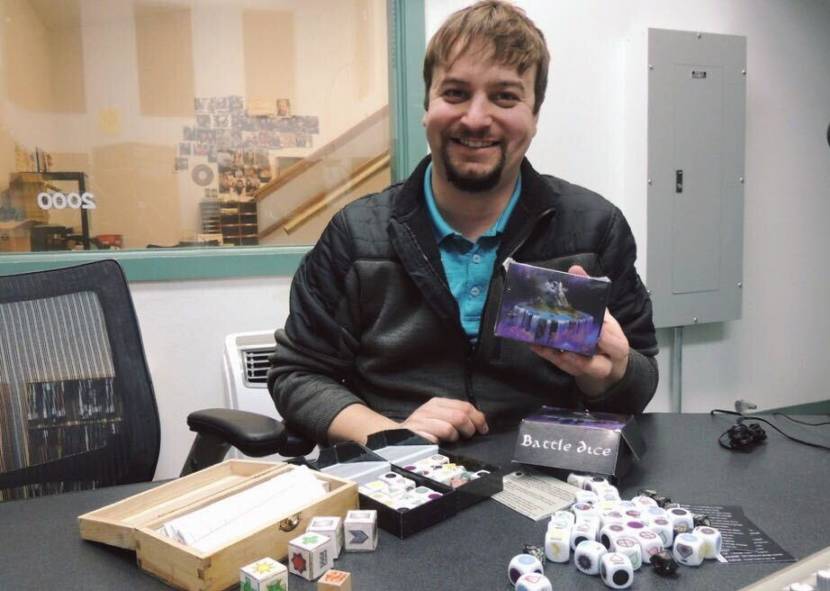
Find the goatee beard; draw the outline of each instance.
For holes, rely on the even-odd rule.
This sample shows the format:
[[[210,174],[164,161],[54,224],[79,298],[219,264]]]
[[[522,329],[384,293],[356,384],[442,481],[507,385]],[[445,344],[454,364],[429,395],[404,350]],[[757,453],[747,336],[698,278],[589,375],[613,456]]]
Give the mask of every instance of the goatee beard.
[[[498,162],[489,173],[482,176],[472,175],[464,175],[453,166],[448,153],[448,144],[445,143],[441,151],[441,156],[448,181],[459,190],[474,193],[489,191],[496,187],[500,180],[506,161],[506,154],[503,146],[500,146],[500,157]]]

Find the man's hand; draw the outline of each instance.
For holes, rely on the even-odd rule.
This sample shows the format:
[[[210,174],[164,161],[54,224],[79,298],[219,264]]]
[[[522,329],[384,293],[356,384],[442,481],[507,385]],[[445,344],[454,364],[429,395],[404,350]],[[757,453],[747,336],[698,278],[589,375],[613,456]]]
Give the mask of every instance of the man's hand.
[[[597,345],[597,353],[591,357],[587,357],[573,353],[531,344],[532,351],[574,377],[580,390],[590,396],[599,396],[623,378],[628,364],[630,347],[628,341],[619,324],[606,308],[601,332]],[[569,268],[568,272],[576,275],[589,276],[581,266],[575,265]]]
[[[456,441],[461,438],[469,438],[477,433],[486,434],[489,430],[484,414],[467,401],[436,397],[431,399],[419,407],[402,423],[401,427],[406,428],[435,443],[439,441]]]

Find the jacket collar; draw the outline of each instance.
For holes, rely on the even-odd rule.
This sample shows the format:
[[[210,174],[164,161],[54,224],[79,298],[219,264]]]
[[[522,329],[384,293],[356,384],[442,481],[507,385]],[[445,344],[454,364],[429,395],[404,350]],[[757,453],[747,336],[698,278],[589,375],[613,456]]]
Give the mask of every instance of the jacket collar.
[[[427,155],[394,194],[389,232],[392,243],[400,259],[410,276],[439,315],[449,322],[459,322],[457,304],[449,290],[426,204],[423,189],[423,178],[431,157]],[[559,197],[555,191],[525,158],[521,164],[522,192],[509,220],[499,250],[497,265],[509,254],[513,254],[533,232],[541,216],[551,214]]]
[[[521,227],[523,219],[529,218],[533,219],[544,211],[556,206],[557,194],[541,175],[540,176],[525,157],[521,165],[522,183],[522,192],[507,228],[508,233]],[[420,162],[412,173],[401,186],[394,199],[392,216],[403,223],[413,223],[413,216],[429,215],[425,207],[423,187],[423,180],[426,169],[431,161],[431,156],[427,156]]]

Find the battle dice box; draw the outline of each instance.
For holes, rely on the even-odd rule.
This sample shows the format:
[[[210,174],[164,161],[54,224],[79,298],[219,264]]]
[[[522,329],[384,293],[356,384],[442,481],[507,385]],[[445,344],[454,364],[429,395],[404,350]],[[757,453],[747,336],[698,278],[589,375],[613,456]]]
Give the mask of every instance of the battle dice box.
[[[595,473],[619,478],[625,475],[634,463],[640,460],[646,451],[646,446],[634,417],[630,415],[581,411],[544,406],[534,414],[523,419],[519,427],[513,458],[515,462],[551,468],[566,472],[575,471]]]
[[[608,279],[581,276],[513,261],[509,259],[505,262],[506,276],[494,332],[499,337],[536,344],[589,356],[594,354],[602,326],[610,284]]]

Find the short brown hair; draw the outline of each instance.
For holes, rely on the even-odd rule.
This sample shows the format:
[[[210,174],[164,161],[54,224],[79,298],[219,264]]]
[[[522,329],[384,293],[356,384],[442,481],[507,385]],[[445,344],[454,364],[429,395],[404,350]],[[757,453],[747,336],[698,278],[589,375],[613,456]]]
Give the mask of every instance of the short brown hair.
[[[501,65],[515,66],[520,76],[530,67],[535,66],[534,101],[533,113],[538,114],[545,95],[550,57],[543,34],[527,16],[523,10],[507,2],[499,0],[482,0],[449,16],[431,39],[426,50],[423,73],[425,85],[424,108],[428,109],[430,89],[435,68],[440,65],[449,67],[456,58],[464,53],[476,42],[492,48],[493,59]]]

